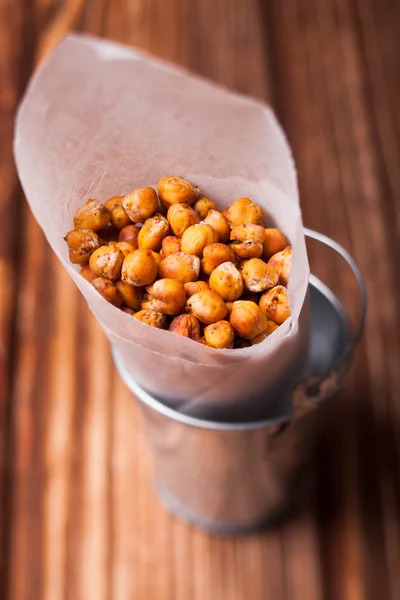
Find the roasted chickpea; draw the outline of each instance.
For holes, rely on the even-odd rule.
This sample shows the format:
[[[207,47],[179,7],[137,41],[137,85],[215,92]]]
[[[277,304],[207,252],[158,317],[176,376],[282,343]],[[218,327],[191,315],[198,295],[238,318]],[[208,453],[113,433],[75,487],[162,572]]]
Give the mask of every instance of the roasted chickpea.
[[[161,261],[158,272],[161,278],[166,278],[177,279],[183,283],[192,282],[198,278],[200,270],[200,259],[196,256],[182,252],[178,252],[167,257]]]
[[[173,204],[180,203],[191,205],[199,198],[199,188],[194,186],[186,180],[177,176],[166,176],[158,182],[158,192],[160,199],[166,207]]]
[[[122,307],[122,298],[119,292],[113,282],[103,277],[98,277],[92,281],[92,284],[98,292],[102,295],[104,299],[118,308]]]
[[[278,328],[277,324],[271,321],[268,321],[267,329],[263,332],[251,340],[251,345],[254,345],[262,342]]]
[[[152,296],[152,308],[163,314],[170,315],[177,315],[184,309],[186,302],[186,297],[183,284],[179,281],[174,279],[165,278],[157,280],[153,285],[146,287],[146,291]]]
[[[146,220],[140,230],[138,237],[138,244],[139,248],[144,248],[156,251],[160,250],[163,239],[170,234],[169,224],[166,218],[158,214]]]
[[[154,189],[148,186],[139,188],[125,195],[122,202],[124,208],[128,216],[133,223],[143,223],[155,214],[158,206],[158,200],[157,195]]]
[[[153,310],[141,310],[135,313],[133,317],[146,324],[156,328],[163,329],[164,325],[165,325],[166,319],[165,315]]]
[[[124,196],[116,196],[107,200],[104,205],[107,207],[111,214],[111,221],[113,225],[116,229],[120,230],[131,223],[131,221],[124,208],[122,204]]]
[[[167,217],[169,223],[174,234],[179,237],[182,237],[183,233],[191,226],[200,223],[200,218],[198,214],[189,206],[185,204],[179,203],[170,206],[168,210]]]
[[[170,255],[181,251],[181,241],[178,237],[174,236],[166,236],[162,241],[162,245],[161,250],[163,258],[165,258]]]
[[[235,253],[240,259],[244,259],[257,258],[261,256],[263,250],[263,246],[261,242],[249,239],[243,242],[232,242],[231,247]]]
[[[245,223],[252,223],[258,225],[264,225],[264,213],[262,208],[254,203],[248,198],[239,198],[228,208],[228,219],[229,223],[232,228]]]
[[[207,343],[211,346],[215,348],[233,348],[235,333],[230,323],[226,320],[222,320],[215,323],[208,325],[204,330],[204,337]]]
[[[233,262],[225,262],[220,265],[211,273],[209,282],[210,288],[216,292],[226,301],[234,301],[241,297],[243,290],[243,278]]]
[[[105,206],[96,200],[89,199],[86,204],[77,210],[74,216],[74,229],[88,229],[96,232],[107,228],[111,220],[111,213]]]
[[[240,270],[247,290],[257,293],[273,287],[277,285],[279,278],[278,273],[276,269],[259,258],[252,258],[252,259],[245,261]]]
[[[132,224],[123,228],[119,233],[119,242],[125,242],[129,243],[133,246],[135,250],[138,248],[138,243],[137,241],[139,233],[139,228]]]
[[[124,261],[122,267],[122,273],[121,277],[122,281],[136,287],[142,287],[151,284],[155,279],[157,275],[158,267],[151,250],[143,249],[138,249],[127,256]]]
[[[275,254],[269,259],[268,264],[274,267],[277,271],[279,275],[279,283],[284,286],[288,285],[291,267],[292,257],[292,251],[290,246],[287,246],[284,250]]]
[[[203,195],[200,195],[198,200],[197,200],[193,206],[194,210],[196,211],[202,221],[205,219],[210,209],[216,209],[216,204]]]
[[[131,244],[127,242],[112,242],[108,245],[112,246],[113,245],[117,247],[123,254],[125,258],[129,253],[130,253],[137,249]]]
[[[186,306],[187,313],[188,312],[195,315],[202,323],[209,324],[216,322],[225,318],[227,311],[226,306],[222,298],[213,290],[203,290],[191,296],[188,300]]]
[[[186,298],[190,298],[193,295],[200,291],[206,290],[210,290],[209,284],[203,281],[194,281],[192,282],[188,282],[184,284],[185,291],[186,295]]]
[[[220,242],[228,242],[230,235],[231,231],[229,223],[226,217],[222,215],[220,211],[214,209],[210,209],[204,221],[206,223],[212,227],[217,233]]]
[[[173,319],[169,328],[169,331],[171,331],[189,338],[193,340],[198,340],[201,336],[201,328],[199,320],[194,315],[186,314],[181,314]]]
[[[189,227],[183,234],[181,241],[181,251],[191,254],[194,254],[200,257],[203,253],[205,247],[210,244],[218,242],[218,234],[209,224],[199,224]]]
[[[231,247],[225,244],[219,243],[213,243],[208,245],[204,249],[203,254],[203,258],[201,262],[201,267],[203,272],[207,275],[211,275],[212,271],[221,264],[225,262],[235,262],[235,254]]]
[[[144,292],[144,288],[139,287],[135,287],[125,282],[121,281],[117,281],[115,285],[121,296],[123,301],[123,304],[135,311],[139,311],[141,307],[141,303],[143,298]]]
[[[237,300],[233,305],[230,317],[230,323],[239,337],[250,340],[252,339],[267,329],[267,319],[260,309],[258,305],[250,301]]]
[[[262,226],[251,223],[244,223],[235,227],[234,227],[230,233],[230,239],[233,240],[243,242],[250,240],[263,243],[265,236],[265,230]]]
[[[275,228],[265,228],[265,238],[263,242],[263,253],[267,259],[273,255],[284,250],[287,245],[285,237],[281,231]]]
[[[97,277],[95,273],[93,273],[93,272],[88,265],[86,265],[81,268],[80,273],[89,283],[92,283],[95,278]]]
[[[261,297],[259,305],[261,310],[269,321],[272,321],[278,325],[281,325],[291,314],[289,299],[286,288],[281,285],[279,285],[265,292]]]
[[[124,253],[119,249],[115,243],[108,246],[102,246],[95,251],[90,257],[89,264],[92,271],[99,277],[103,277],[112,281],[118,280],[121,274],[122,265],[124,261]]]
[[[69,251],[69,258],[72,263],[83,265],[88,263],[91,255],[94,251],[100,247],[101,243],[100,238],[93,231],[85,229],[79,229],[77,230],[73,230],[68,233],[64,239],[67,243]]]

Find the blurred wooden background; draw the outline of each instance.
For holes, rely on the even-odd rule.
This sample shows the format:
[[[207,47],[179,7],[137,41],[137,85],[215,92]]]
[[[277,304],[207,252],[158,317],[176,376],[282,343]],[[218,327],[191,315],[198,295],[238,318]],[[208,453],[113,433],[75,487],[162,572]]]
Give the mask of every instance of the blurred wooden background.
[[[400,597],[400,449],[399,426],[400,398],[400,235],[400,96],[399,57],[400,3],[389,0],[0,0],[0,524],[0,598],[6,600],[179,600],[197,599],[350,600]],[[326,410],[326,430],[314,462],[319,484],[315,500],[296,517],[271,531],[236,539],[218,539],[177,522],[157,504],[147,477],[148,458],[134,401],[114,371],[107,341],[79,294],[50,251],[23,198],[13,166],[11,146],[14,111],[32,69],[70,27],[138,46],[242,92],[270,101],[290,138],[297,163],[305,224],[338,240],[355,256],[366,278],[370,303],[366,335],[343,392]],[[335,274],[335,284],[342,288],[347,277]],[[325,266],[314,256],[316,268]]]

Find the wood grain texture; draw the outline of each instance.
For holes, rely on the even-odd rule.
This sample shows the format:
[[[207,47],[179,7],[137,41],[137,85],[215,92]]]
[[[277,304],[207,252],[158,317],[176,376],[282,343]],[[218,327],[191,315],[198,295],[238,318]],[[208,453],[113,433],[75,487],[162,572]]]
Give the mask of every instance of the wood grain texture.
[[[0,546],[1,568],[0,597],[12,600],[134,600],[240,599],[323,600],[398,598],[400,593],[400,446],[399,427],[400,405],[400,272],[398,268],[400,215],[400,116],[398,71],[400,8],[394,0],[247,0],[36,0],[0,1],[0,130],[1,134],[0,193],[0,272],[10,285],[1,287],[0,310],[1,376],[0,415]],[[12,118],[27,75],[70,27],[140,47],[236,90],[271,101],[286,131],[296,158],[305,224],[338,240],[354,255],[366,279],[370,304],[366,334],[346,383],[346,389],[323,412],[321,437],[312,467],[318,479],[315,497],[300,513],[271,530],[235,539],[218,538],[188,527],[170,516],[157,502],[148,477],[150,461],[134,400],[114,371],[107,341],[77,290],[50,250],[21,197],[11,159]],[[345,296],[352,312],[357,300],[348,293],[349,277],[310,246],[313,269]]]

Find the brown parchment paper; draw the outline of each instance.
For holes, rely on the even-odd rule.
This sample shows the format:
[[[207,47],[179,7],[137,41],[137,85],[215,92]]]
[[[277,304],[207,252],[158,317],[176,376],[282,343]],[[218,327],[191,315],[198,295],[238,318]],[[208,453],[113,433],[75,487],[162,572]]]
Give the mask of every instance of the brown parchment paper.
[[[32,211],[54,251],[77,285],[106,333],[118,356],[139,384],[159,399],[184,412],[210,418],[249,419],[268,415],[287,399],[289,390],[301,371],[306,353],[308,334],[308,306],[306,302],[309,270],[302,225],[294,163],[285,136],[268,106],[232,93],[168,64],[133,49],[87,36],[69,35],[32,78],[18,112],[15,135],[15,157],[20,179]],[[154,185],[164,175],[181,175],[200,187],[222,209],[241,196],[248,196],[263,207],[270,222],[282,229],[293,247],[293,263],[289,289],[293,316],[262,344],[239,350],[214,350],[180,336],[144,325],[106,302],[69,262],[64,236],[71,229],[74,211],[90,197],[102,201],[144,185]]]

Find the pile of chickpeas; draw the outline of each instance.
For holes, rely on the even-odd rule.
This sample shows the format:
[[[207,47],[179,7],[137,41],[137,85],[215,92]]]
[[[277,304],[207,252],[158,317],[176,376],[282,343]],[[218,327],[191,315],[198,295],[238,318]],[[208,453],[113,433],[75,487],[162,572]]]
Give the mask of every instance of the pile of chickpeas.
[[[80,272],[107,301],[147,325],[177,333],[214,348],[241,348],[261,342],[280,326],[291,314],[287,291],[291,262],[291,249],[281,231],[275,228],[265,228],[263,209],[248,198],[239,198],[226,210],[218,211],[214,202],[200,193],[200,189],[181,177],[169,176],[159,180],[157,192],[151,187],[142,187],[122,196],[112,197],[103,204],[92,199],[74,213],[74,229],[65,236],[71,262],[82,266]]]

